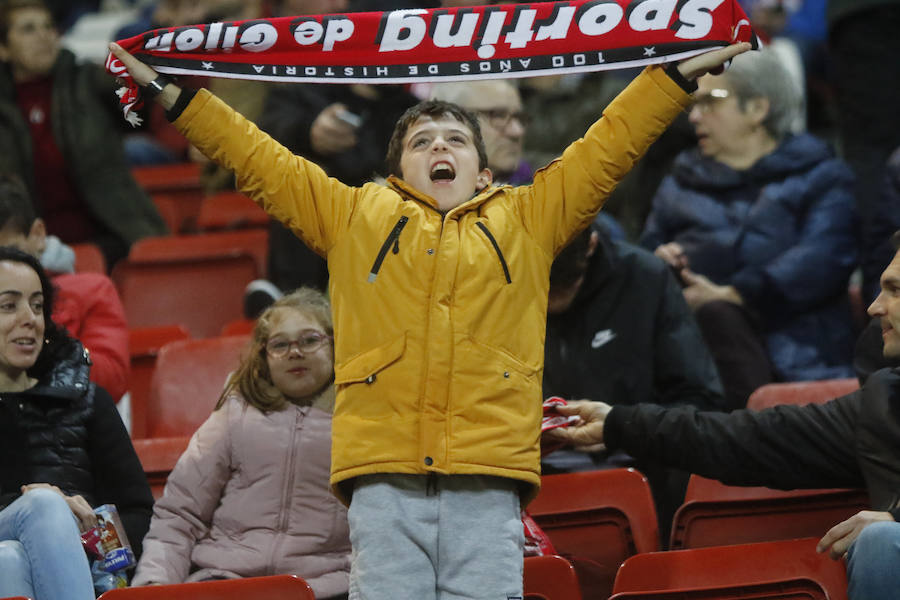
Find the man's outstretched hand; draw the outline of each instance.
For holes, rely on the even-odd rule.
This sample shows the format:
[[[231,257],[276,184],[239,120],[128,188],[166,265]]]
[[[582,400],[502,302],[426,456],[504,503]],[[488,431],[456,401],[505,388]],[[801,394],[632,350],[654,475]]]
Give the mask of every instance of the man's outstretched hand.
[[[559,413],[566,416],[574,415],[580,417],[580,421],[567,427],[561,427],[547,431],[543,434],[550,441],[576,447],[587,447],[603,443],[603,430],[606,416],[612,407],[606,403],[587,400],[571,401],[567,404],[555,408]]]

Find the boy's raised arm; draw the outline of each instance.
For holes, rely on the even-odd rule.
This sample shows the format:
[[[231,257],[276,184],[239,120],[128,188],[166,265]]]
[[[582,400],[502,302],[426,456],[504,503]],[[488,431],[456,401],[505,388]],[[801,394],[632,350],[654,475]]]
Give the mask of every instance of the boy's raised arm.
[[[133,82],[143,89],[145,98],[154,99],[167,111],[167,117],[207,157],[235,173],[237,188],[255,201],[271,215],[300,237],[312,250],[325,256],[349,220],[356,197],[353,188],[331,178],[316,164],[295,155],[249,121],[204,90],[196,92],[184,90],[114,42],[108,48],[127,70]]]

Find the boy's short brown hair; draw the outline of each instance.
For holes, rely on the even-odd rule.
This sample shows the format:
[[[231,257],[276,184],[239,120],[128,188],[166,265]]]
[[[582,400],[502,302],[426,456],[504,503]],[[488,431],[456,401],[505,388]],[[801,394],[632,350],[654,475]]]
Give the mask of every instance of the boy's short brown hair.
[[[473,139],[479,159],[479,171],[487,168],[488,163],[487,154],[478,119],[470,112],[456,104],[439,100],[429,100],[418,103],[410,108],[400,117],[395,125],[388,147],[385,163],[390,174],[402,177],[400,163],[403,151],[403,140],[410,127],[419,119],[423,117],[439,118],[448,115],[465,125],[472,131]]]

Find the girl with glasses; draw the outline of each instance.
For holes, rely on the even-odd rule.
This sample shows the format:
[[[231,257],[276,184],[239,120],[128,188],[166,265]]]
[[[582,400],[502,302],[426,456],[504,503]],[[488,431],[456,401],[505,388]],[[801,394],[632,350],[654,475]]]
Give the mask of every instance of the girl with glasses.
[[[350,562],[350,548],[346,510],[329,491],[331,419],[334,400],[332,326],[329,303],[321,293],[306,287],[280,298],[258,318],[245,358],[229,379],[215,410],[196,433],[168,479],[163,497],[157,503],[133,585],[164,584],[292,573],[306,579],[318,598],[346,597]]]

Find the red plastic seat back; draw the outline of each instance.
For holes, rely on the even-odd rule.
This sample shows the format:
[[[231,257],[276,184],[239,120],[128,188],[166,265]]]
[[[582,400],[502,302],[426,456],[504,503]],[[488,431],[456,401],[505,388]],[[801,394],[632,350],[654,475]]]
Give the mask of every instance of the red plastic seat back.
[[[179,437],[133,439],[133,445],[141,463],[151,489],[154,499],[160,498],[163,494],[165,485],[168,477],[178,460],[188,446],[190,440],[189,436]]]
[[[99,597],[105,600],[246,600],[250,599],[271,600],[315,600],[315,596],[307,583],[299,577],[288,575],[273,576],[179,584],[112,589]]]
[[[526,509],[534,520],[549,536],[556,550],[574,563],[582,583],[583,598],[605,598],[611,590],[616,571],[623,560],[639,552],[651,552],[659,549],[658,522],[649,486],[645,477],[633,469],[615,469],[542,476],[542,488],[538,496]]]
[[[761,487],[746,487],[728,486],[717,481],[695,475],[691,476],[684,502],[674,516],[670,544],[671,549],[694,548],[821,536],[832,526],[871,506],[866,491],[861,489],[820,489],[784,491]]]
[[[229,230],[258,227],[264,228],[268,226],[270,219],[267,213],[252,200],[241,192],[223,192],[203,198],[197,220],[197,228],[202,231],[222,229]]]
[[[190,436],[205,420],[213,410],[222,392],[228,375],[239,366],[242,353],[246,347],[250,336],[231,336],[207,339],[192,339],[173,342],[166,345],[160,350],[152,380],[147,410],[147,437],[167,437]]]
[[[772,406],[785,404],[802,405],[813,403],[821,404],[838,397],[846,395],[859,388],[859,381],[854,378],[815,381],[795,382],[766,384],[755,390],[748,399],[747,408],[753,410],[761,410]]]
[[[150,197],[171,232],[178,233],[194,230],[204,194],[201,178],[201,166],[197,163],[186,162],[173,164],[137,167],[131,170],[134,178]]]
[[[268,258],[268,230],[261,227],[231,231],[207,232],[188,235],[162,236],[153,236],[140,239],[131,246],[128,257],[131,262],[147,262],[179,259],[195,259],[239,253],[250,254],[256,261],[259,274],[265,276]]]
[[[128,388],[131,402],[131,438],[138,439],[146,437],[147,406],[149,399],[151,381],[159,351],[166,343],[189,338],[190,334],[185,327],[178,325],[163,326],[133,329],[129,331],[130,367]]]
[[[818,538],[803,539],[650,553],[633,556],[622,564],[615,581],[614,594],[609,600],[678,598],[682,600],[723,598],[817,598],[835,600],[846,600],[846,571],[842,561],[833,561],[825,554],[816,553],[815,549]]]
[[[217,336],[225,323],[242,317],[244,287],[258,276],[257,264],[251,256],[242,253],[194,259],[179,259],[139,262],[128,259],[120,261],[113,269],[112,278],[118,288],[130,328],[176,324],[184,325],[194,338]]]
[[[222,329],[220,335],[225,336],[251,334],[256,324],[256,319],[240,319],[225,324]]]
[[[582,596],[579,589],[579,582],[573,565],[563,557],[549,555],[545,556],[525,557],[524,562],[524,588],[525,598],[545,598],[549,600],[581,600]]]
[[[86,243],[72,244],[71,247],[75,254],[75,272],[78,273],[92,272],[96,273],[107,274],[107,267],[106,260],[99,247],[95,244],[87,242]]]

